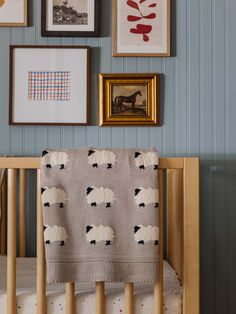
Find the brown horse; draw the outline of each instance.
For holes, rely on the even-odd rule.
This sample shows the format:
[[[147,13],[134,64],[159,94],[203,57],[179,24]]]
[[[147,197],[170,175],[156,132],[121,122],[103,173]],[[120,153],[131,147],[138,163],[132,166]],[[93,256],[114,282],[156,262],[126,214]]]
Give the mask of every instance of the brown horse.
[[[141,96],[142,96],[141,91],[139,90],[137,91],[131,95],[129,96],[116,96],[115,99],[115,104],[117,108],[117,113],[119,108],[121,113],[122,111],[122,107],[123,103],[131,103],[132,105],[132,112],[135,112],[135,107],[136,99],[138,95]]]

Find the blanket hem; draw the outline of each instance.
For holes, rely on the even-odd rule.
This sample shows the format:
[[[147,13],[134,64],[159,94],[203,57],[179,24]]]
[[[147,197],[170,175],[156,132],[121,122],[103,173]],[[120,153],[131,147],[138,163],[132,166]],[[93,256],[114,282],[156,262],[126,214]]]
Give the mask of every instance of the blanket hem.
[[[66,263],[52,263],[48,262],[47,265],[47,279],[48,283],[55,283],[78,282],[96,282],[100,281],[111,282],[122,282],[145,283],[154,283],[158,281],[159,277],[159,262],[151,263],[134,263],[94,262]]]

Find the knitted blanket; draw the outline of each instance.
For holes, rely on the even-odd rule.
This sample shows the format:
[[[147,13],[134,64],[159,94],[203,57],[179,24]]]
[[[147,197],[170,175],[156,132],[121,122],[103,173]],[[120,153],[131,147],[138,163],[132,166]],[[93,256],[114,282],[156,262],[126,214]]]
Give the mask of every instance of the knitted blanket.
[[[152,283],[158,280],[159,264],[159,240],[158,181],[158,156],[156,150],[132,149],[104,149],[82,148],[77,150],[67,150],[63,151],[43,150],[41,162],[42,184],[42,200],[44,224],[44,237],[46,250],[47,276],[48,282],[97,281],[140,282]]]

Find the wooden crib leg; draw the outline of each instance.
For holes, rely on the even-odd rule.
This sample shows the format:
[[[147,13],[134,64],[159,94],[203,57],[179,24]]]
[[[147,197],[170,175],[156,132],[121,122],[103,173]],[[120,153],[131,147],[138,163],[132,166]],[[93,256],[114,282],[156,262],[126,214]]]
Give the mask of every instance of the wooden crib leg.
[[[37,314],[45,314],[46,312],[46,280],[45,259],[44,243],[43,228],[42,210],[41,199],[41,178],[40,169],[38,169],[37,172]]]
[[[75,283],[73,282],[69,283],[66,283],[66,314],[75,314]]]
[[[96,314],[105,314],[105,286],[104,282],[96,282]]]
[[[160,169],[159,172],[159,262],[160,260],[159,267],[159,280],[154,286],[154,314],[162,314],[163,312],[163,170]]]
[[[8,172],[8,222],[7,245],[7,314],[16,314],[16,176],[17,174],[15,169],[9,169]]]
[[[19,256],[21,257],[25,257],[26,255],[26,170],[24,169],[20,169],[20,182],[19,201]]]
[[[126,283],[125,286],[125,314],[134,314],[135,312],[134,295],[134,284],[132,283]]]

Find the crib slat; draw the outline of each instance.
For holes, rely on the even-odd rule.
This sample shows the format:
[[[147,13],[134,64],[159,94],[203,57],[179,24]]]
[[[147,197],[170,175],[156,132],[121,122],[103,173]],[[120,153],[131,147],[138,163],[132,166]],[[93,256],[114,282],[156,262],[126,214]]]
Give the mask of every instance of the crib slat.
[[[96,282],[96,314],[105,314],[105,286],[104,282]]]
[[[173,266],[177,273],[181,283],[182,283],[183,265],[183,171],[180,169],[168,169],[167,172],[167,258],[169,263]]]
[[[159,278],[158,282],[154,285],[154,314],[162,314],[163,312],[163,170],[160,169],[158,172],[159,180],[159,257],[160,261],[159,266]]]
[[[20,181],[19,200],[19,256],[21,257],[25,257],[26,255],[26,170],[24,169],[20,169]]]
[[[43,228],[42,210],[41,199],[41,176],[40,169],[38,169],[37,172],[37,314],[45,314],[46,312],[46,280],[45,259],[44,245]]]
[[[200,284],[200,275],[199,252],[199,241],[200,237],[199,230],[199,162],[197,158],[184,158],[184,225],[184,255],[183,284],[184,289],[183,294],[183,313],[200,314],[200,292],[199,288]]]
[[[66,314],[75,314],[75,283],[73,282],[69,283],[66,283]]]
[[[7,314],[16,314],[16,174],[16,170],[10,168],[8,171],[8,223],[7,246]]]
[[[134,297],[134,284],[132,283],[126,283],[125,286],[125,314],[135,314]]]

